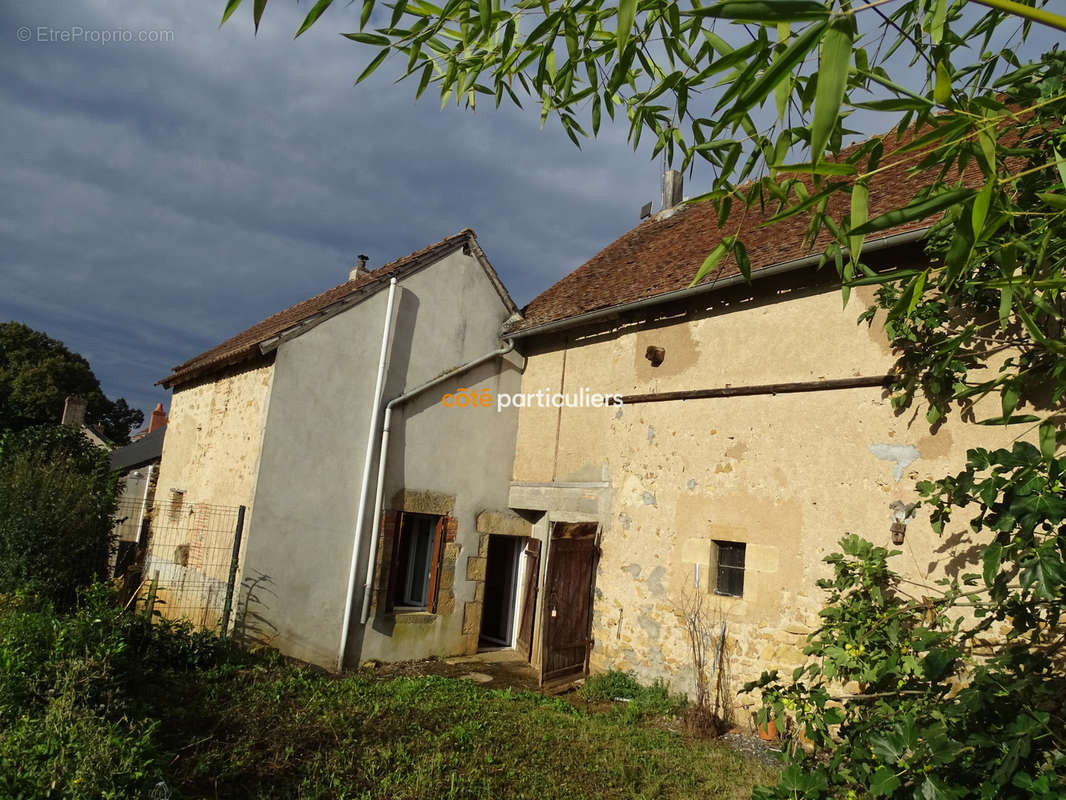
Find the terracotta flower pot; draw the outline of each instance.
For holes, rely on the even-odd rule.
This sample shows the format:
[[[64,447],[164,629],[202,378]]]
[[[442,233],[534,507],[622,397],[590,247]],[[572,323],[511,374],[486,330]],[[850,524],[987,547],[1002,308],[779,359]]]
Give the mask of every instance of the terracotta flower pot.
[[[758,731],[759,738],[765,741],[771,741],[777,738],[778,732],[775,719],[771,717],[765,725],[760,725]]]

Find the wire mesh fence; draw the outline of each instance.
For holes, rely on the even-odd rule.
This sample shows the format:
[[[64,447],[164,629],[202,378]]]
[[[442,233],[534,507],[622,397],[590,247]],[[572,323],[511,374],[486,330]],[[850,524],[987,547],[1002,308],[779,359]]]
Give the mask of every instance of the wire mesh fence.
[[[225,630],[231,613],[237,567],[242,538],[245,508],[187,501],[179,494],[167,499],[148,503],[127,499],[120,503],[116,533],[119,544],[116,569],[125,571],[127,563],[140,562],[140,598],[155,610],[170,619],[185,619],[202,628]]]

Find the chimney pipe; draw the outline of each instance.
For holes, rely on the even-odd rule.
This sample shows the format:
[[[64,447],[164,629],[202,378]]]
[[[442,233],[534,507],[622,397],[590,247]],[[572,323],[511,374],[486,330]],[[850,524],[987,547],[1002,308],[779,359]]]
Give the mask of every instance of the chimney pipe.
[[[370,272],[366,267],[368,256],[364,254],[360,254],[358,257],[359,263],[351,269],[349,276],[349,281],[355,280],[370,274]]]
[[[86,412],[87,402],[82,398],[74,396],[67,396],[65,400],[64,408],[61,420],[61,424],[76,427],[81,427],[84,423]]]
[[[163,408],[161,403],[157,403],[157,405],[150,415],[148,431],[150,433],[166,425],[167,423],[167,415]]]
[[[663,178],[662,210],[670,209],[678,205],[682,201],[683,195],[683,176],[681,172],[671,169],[665,171]]]

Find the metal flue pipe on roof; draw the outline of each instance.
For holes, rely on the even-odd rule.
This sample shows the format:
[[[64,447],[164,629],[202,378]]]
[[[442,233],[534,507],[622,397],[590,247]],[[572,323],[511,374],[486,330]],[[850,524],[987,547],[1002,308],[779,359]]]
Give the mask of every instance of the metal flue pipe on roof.
[[[369,618],[371,592],[380,533],[383,508],[383,496],[392,413],[393,409],[410,399],[460,374],[498,357],[502,357],[514,349],[514,341],[508,338],[503,346],[437,377],[393,399],[386,405],[382,432],[370,551],[368,556],[361,611],[361,622],[365,625]],[[350,611],[350,598],[346,615]]]
[[[381,414],[384,384],[388,358],[397,281],[395,277],[390,280],[376,380],[361,482],[360,496],[353,538],[353,544],[348,579],[346,600],[338,654],[337,671],[343,670],[348,640],[351,617],[352,602],[354,598],[357,564],[361,547],[369,489],[369,480],[373,463],[374,447],[377,436],[378,421]]]
[[[659,294],[582,313],[515,331],[504,331],[504,336],[519,339],[576,327],[632,311],[680,300],[745,283],[747,279],[738,274],[715,281],[704,282],[694,286]],[[919,229],[883,237],[865,243],[862,248],[863,253],[875,252],[890,247],[905,245],[923,239],[929,230],[928,226]],[[823,254],[815,254],[752,270],[751,281],[819,264]]]

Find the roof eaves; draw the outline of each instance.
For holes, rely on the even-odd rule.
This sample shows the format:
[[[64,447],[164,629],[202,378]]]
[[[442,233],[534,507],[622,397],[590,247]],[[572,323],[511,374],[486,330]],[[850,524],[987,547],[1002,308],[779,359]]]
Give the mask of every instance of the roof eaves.
[[[533,325],[527,328],[507,328],[506,323],[501,335],[511,339],[522,339],[576,327],[643,308],[656,306],[727,288],[748,281],[743,275],[737,274],[687,287],[600,308],[563,318]],[[907,244],[922,239],[928,233],[930,225],[889,235],[866,241],[861,249],[865,253]],[[821,252],[751,270],[751,281],[804,268],[818,264],[823,256]],[[844,258],[848,257],[848,250],[843,249]]]

